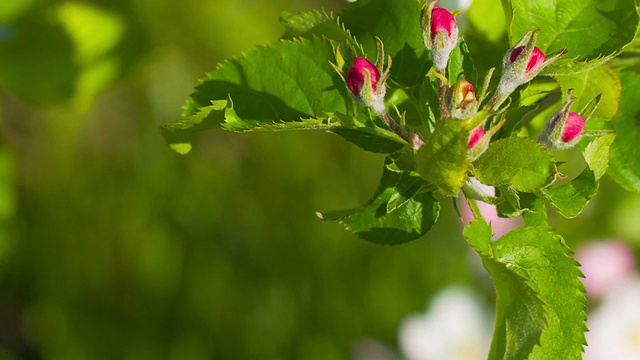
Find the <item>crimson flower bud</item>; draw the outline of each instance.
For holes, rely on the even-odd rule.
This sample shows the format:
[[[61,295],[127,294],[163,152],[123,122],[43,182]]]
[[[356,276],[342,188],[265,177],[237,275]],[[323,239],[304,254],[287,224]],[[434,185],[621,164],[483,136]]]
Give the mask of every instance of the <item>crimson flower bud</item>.
[[[561,140],[565,143],[569,143],[575,140],[582,132],[584,128],[585,124],[585,119],[580,115],[574,112],[569,112],[567,119],[561,133]]]
[[[374,91],[376,90],[376,83],[380,76],[380,73],[373,63],[365,58],[359,57],[354,58],[354,64],[347,74],[347,85],[352,94],[356,97],[361,97],[361,92],[365,83],[366,78],[365,69],[368,71],[371,89]]]
[[[449,90],[448,95],[448,105],[449,115],[454,118],[461,119],[466,119],[471,117],[477,113],[478,103],[474,90],[473,85],[468,81],[461,77]]]
[[[386,91],[386,87],[384,83],[385,77],[381,78],[381,74],[379,69],[375,65],[365,58],[361,57],[355,57],[353,66],[348,72],[346,78],[347,87],[353,96],[358,100],[378,113],[381,113],[384,109],[384,98]]]
[[[546,58],[543,52],[538,48],[534,47],[532,52],[530,53],[528,62],[525,69],[525,73],[529,73],[535,70],[544,63]],[[525,49],[525,46],[521,46],[514,48],[511,52],[510,56],[509,56],[511,63],[515,62]]]
[[[542,134],[540,135],[539,140],[545,146],[555,149],[565,149],[573,147],[579,141],[586,122],[585,118],[577,113],[569,111],[570,108],[574,101],[570,97],[571,89],[567,93],[567,102],[551,119],[547,124]]]
[[[469,149],[473,149],[478,143],[481,139],[484,136],[485,132],[484,128],[481,126],[477,127],[471,131],[469,138],[468,145]]]
[[[486,133],[483,124],[475,128],[470,132],[468,142],[468,160],[473,161],[480,157],[487,149],[491,139],[491,137],[497,130]]]
[[[421,22],[423,43],[426,48],[431,51],[434,62],[435,70],[444,75],[451,52],[455,47],[458,41],[458,28],[454,16],[447,10],[435,5],[436,1],[432,1],[429,5],[426,0],[422,10]]]
[[[493,110],[500,106],[517,87],[530,81],[542,71],[547,66],[562,56],[567,52],[564,49],[548,58],[545,55],[539,48],[535,47],[539,30],[527,32],[517,44],[506,53],[503,59],[503,70],[498,87],[490,103]]]

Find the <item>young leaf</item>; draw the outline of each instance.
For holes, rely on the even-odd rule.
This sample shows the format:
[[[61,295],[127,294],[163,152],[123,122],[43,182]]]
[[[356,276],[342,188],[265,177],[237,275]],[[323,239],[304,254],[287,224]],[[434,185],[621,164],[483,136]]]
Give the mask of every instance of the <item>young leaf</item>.
[[[556,188],[541,189],[539,193],[543,198],[561,214],[567,218],[573,218],[579,215],[593,197],[597,194],[599,186],[599,179],[606,173],[608,165],[610,147],[616,136],[612,134],[597,137],[588,143],[583,154],[588,166],[579,176],[568,183]]]
[[[322,220],[331,221],[340,221],[347,229],[363,239],[379,244],[390,245],[395,245],[415,240],[426,234],[438,218],[440,207],[439,203],[431,193],[419,191],[426,183],[418,177],[407,173],[396,173],[385,168],[379,187],[372,199],[362,207],[350,210],[324,213],[318,215]]]
[[[569,49],[569,55],[546,68],[544,74],[570,74],[582,70],[588,70],[619,54],[626,45],[632,42],[638,25],[638,16],[635,0],[586,1],[578,0],[559,0],[555,1],[539,0],[511,0],[512,16],[510,29],[511,40],[513,44],[529,30],[540,28],[537,46],[546,54],[558,51],[564,48]]]
[[[585,342],[584,333],[586,326],[584,287],[579,279],[582,275],[578,268],[578,263],[570,257],[571,251],[566,245],[561,237],[545,226],[525,226],[512,231],[495,242],[491,242],[491,226],[481,219],[476,219],[463,230],[468,242],[481,256],[483,264],[492,277],[496,290],[496,324],[489,359],[580,359]]]
[[[496,188],[496,196],[502,200],[497,204],[496,209],[499,216],[507,218],[514,217],[518,216],[522,214],[524,210],[521,205],[520,200],[520,194],[516,190],[509,186],[501,186]]]
[[[606,172],[608,168],[610,148],[616,138],[616,134],[606,135],[597,137],[591,141],[583,152],[584,157],[590,169],[592,169],[597,180],[599,180]]]
[[[640,97],[640,74],[633,71],[624,71],[618,73],[622,87],[622,94],[620,100],[620,109],[618,115],[613,121],[607,122],[586,122],[591,129],[595,126],[601,129],[614,130],[617,135],[610,148],[609,175],[622,186],[629,190],[640,191],[640,145],[640,126],[638,126],[638,100]]]
[[[541,189],[540,192],[547,201],[561,214],[567,218],[573,218],[580,214],[591,198],[597,194],[598,188],[598,182],[593,171],[587,167],[579,176],[568,183],[556,188]]]
[[[521,205],[525,210],[522,215],[523,219],[527,225],[532,226],[548,226],[548,220],[547,209],[543,200],[543,199],[531,193],[520,193],[520,201]]]
[[[474,164],[474,174],[479,181],[486,185],[495,186],[509,185],[520,191],[530,192],[545,187],[552,182],[556,171],[555,162],[549,151],[533,140],[528,138],[514,137],[499,140],[491,143],[486,151]]]
[[[452,119],[444,119],[436,123],[436,127],[434,133],[428,138],[418,152],[416,158],[416,162],[417,170],[423,178],[437,187],[445,196],[455,196],[461,188],[463,183],[467,176],[466,174],[469,166],[468,153],[469,130],[465,128],[463,121]]]
[[[555,78],[561,86],[562,93],[566,93],[568,89],[573,89],[571,95],[576,101],[573,106],[574,111],[577,112],[585,107],[587,103],[599,94],[602,94],[602,99],[595,111],[592,115],[590,119],[606,120],[610,120],[615,117],[618,111],[621,92],[621,88],[619,80],[614,71],[605,66],[600,66],[585,72],[576,73],[564,76],[559,76]]]
[[[469,77],[475,74],[475,70],[473,64],[468,48],[464,39],[460,39],[458,45],[451,51],[448,67],[449,82],[453,84],[461,77],[466,75],[468,81],[475,83],[476,79]]]

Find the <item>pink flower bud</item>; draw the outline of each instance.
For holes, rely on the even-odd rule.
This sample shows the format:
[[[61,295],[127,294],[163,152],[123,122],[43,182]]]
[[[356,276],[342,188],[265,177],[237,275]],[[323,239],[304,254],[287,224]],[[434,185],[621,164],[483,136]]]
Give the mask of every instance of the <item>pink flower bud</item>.
[[[569,111],[570,108],[574,101],[570,97],[572,89],[567,91],[567,100],[565,104],[551,119],[547,124],[544,130],[540,135],[538,139],[543,145],[555,149],[567,149],[576,145],[581,138],[581,134],[585,126],[585,118],[577,113]]]
[[[434,61],[435,70],[440,74],[444,74],[448,63],[451,51],[454,49],[458,41],[458,28],[454,17],[449,11],[443,8],[436,6],[434,1],[428,4],[426,0],[422,10],[421,22],[423,43],[426,49],[430,50]]]
[[[380,77],[380,73],[373,63],[365,58],[359,57],[354,58],[354,66],[348,71],[346,80],[348,88],[355,97],[360,98],[362,97],[361,91],[364,86],[366,77],[365,69],[368,71],[371,83],[371,89],[375,91],[377,82]]]
[[[560,58],[566,53],[566,48],[560,51],[547,57],[539,48],[535,47],[539,30],[534,30],[526,33],[519,42],[506,53],[503,59],[503,70],[498,87],[491,100],[490,105],[493,109],[497,109],[517,87],[530,81],[535,77],[546,67]]]
[[[481,126],[477,127],[471,131],[469,138],[468,145],[469,149],[473,149],[482,138],[485,134],[485,129]]]
[[[438,6],[434,6],[431,14],[431,22],[430,26],[431,32],[430,36],[432,41],[436,39],[436,34],[442,31],[446,31],[448,39],[452,34],[452,30],[458,26],[452,14],[447,10]]]
[[[448,101],[449,113],[451,117],[461,119],[466,119],[476,114],[478,105],[475,92],[472,84],[463,78],[461,78],[449,89],[448,96],[449,97]]]
[[[546,59],[544,54],[538,47],[534,47],[529,57],[526,68],[525,67],[525,72],[528,73],[538,68]],[[515,62],[525,48],[525,46],[520,46],[513,49],[510,55],[510,59],[511,63]]]
[[[581,133],[584,128],[585,124],[585,119],[580,115],[574,112],[569,112],[567,119],[561,133],[561,138],[564,143],[569,143],[575,140]]]

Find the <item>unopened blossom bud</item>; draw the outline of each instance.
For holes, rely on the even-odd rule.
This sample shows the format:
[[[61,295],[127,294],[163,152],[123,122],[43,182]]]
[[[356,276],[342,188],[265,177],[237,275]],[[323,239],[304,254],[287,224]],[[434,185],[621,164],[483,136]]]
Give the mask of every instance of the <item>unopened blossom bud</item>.
[[[565,149],[573,147],[579,140],[585,125],[585,119],[580,115],[574,112],[563,112],[562,109],[559,113],[555,114],[549,122],[540,140],[546,146],[558,149]]]
[[[535,47],[539,30],[527,32],[519,42],[506,53],[503,59],[503,70],[498,87],[490,103],[492,108],[496,109],[517,87],[530,81],[542,71],[547,66],[565,54],[566,50],[564,49],[547,59],[545,55],[539,48]]]
[[[506,121],[506,119],[504,119],[498,123],[493,125],[485,131],[485,127],[484,122],[480,125],[477,126],[470,131],[468,141],[468,160],[473,161],[480,157],[487,149],[493,136],[500,130]],[[485,117],[488,113],[485,111],[477,113],[476,117]]]
[[[563,128],[561,132],[561,140],[565,143],[570,143],[574,141],[582,132],[584,128],[585,124],[585,119],[580,115],[574,112],[569,112],[567,119]]]
[[[370,61],[365,58],[359,57],[354,58],[354,64],[347,74],[347,85],[352,94],[357,97],[361,96],[360,94],[364,86],[367,75],[365,73],[365,68],[369,75],[370,85],[372,90],[376,91],[376,83],[380,76],[378,69]]]
[[[534,47],[528,58],[527,64],[524,70],[525,73],[530,73],[538,69],[538,67],[542,65],[546,59],[544,54],[538,47]],[[516,62],[522,54],[523,50],[526,50],[525,46],[520,46],[513,49],[509,55],[510,63],[512,64]]]
[[[547,124],[542,134],[540,135],[539,140],[545,146],[556,149],[565,149],[573,147],[579,141],[586,122],[583,116],[569,110],[574,101],[570,99],[571,90],[567,92],[567,101],[563,108],[555,114]]]
[[[385,84],[390,75],[392,57],[388,55],[386,68],[384,65],[384,45],[381,39],[376,37],[377,45],[377,57],[375,65],[364,57],[355,57],[353,65],[348,71],[345,79],[342,75],[342,67],[330,62],[335,71],[343,78],[351,95],[358,101],[362,103],[371,110],[396,134],[411,145],[414,149],[418,149],[423,143],[421,139],[415,134],[407,134],[403,128],[387,113],[384,100],[386,91]],[[340,63],[341,56],[337,51],[336,62]]]
[[[423,44],[431,52],[434,62],[435,70],[444,75],[451,52],[454,49],[458,41],[458,28],[454,17],[449,11],[443,8],[436,6],[436,0],[429,4],[425,1],[422,11],[421,21]]]
[[[485,132],[484,128],[481,126],[477,127],[471,131],[469,138],[468,145],[469,149],[471,149],[475,147],[483,136],[484,136]]]
[[[454,118],[461,119],[466,119],[471,117],[477,113],[478,103],[474,90],[473,85],[468,81],[463,78],[461,78],[449,89],[448,100],[449,115]]]
[[[384,110],[384,97],[386,89],[383,79],[381,77],[380,71],[375,65],[365,58],[361,57],[356,57],[352,68],[348,71],[346,79],[347,86],[352,95],[358,100],[375,111]]]
[[[486,133],[482,125],[480,125],[472,130],[469,135],[468,146],[469,150],[468,155],[469,160],[473,161],[478,158],[485,152],[488,147],[490,141],[491,135]]]

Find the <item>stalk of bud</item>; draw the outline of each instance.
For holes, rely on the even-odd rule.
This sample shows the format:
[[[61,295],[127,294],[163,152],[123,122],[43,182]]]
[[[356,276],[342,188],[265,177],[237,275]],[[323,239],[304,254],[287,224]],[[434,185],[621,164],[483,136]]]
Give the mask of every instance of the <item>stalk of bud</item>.
[[[503,70],[498,87],[490,103],[491,109],[497,109],[517,87],[530,81],[542,71],[546,67],[558,59],[566,53],[565,48],[547,59],[545,55],[539,48],[535,47],[539,30],[534,30],[526,33],[519,42],[506,53],[503,59]]]
[[[459,119],[467,119],[477,114],[478,104],[472,83],[462,78],[455,83],[453,87],[449,88],[448,95],[448,108],[449,116]]]
[[[451,51],[454,49],[458,41],[458,28],[455,19],[451,13],[446,9],[436,6],[436,0],[428,4],[426,0],[422,9],[421,19],[422,37],[425,48],[431,51],[434,62],[434,66],[437,73],[444,74],[448,63]]]

